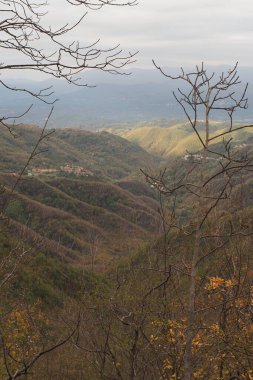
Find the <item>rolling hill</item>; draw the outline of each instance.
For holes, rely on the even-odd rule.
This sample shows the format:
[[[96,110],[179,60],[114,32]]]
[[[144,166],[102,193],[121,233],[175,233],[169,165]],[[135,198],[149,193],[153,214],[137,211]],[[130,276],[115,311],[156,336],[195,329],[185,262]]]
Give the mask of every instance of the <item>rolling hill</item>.
[[[180,122],[175,122],[167,127],[153,126],[132,127],[127,130],[110,130],[114,133],[117,134],[126,139],[137,144],[144,149],[154,155],[164,158],[182,156],[186,154],[186,152],[195,152],[201,149],[201,145],[189,123],[178,121]],[[240,130],[234,133],[233,134],[233,140],[238,145],[249,142],[252,145],[252,137],[253,139],[252,129],[248,129],[246,130]],[[226,124],[220,121],[212,121],[211,126],[211,135],[215,135],[218,130],[220,134],[225,130]],[[216,140],[216,143],[221,142],[222,138]],[[204,137],[204,131],[199,134]],[[201,129],[201,122],[200,124],[200,131]]]

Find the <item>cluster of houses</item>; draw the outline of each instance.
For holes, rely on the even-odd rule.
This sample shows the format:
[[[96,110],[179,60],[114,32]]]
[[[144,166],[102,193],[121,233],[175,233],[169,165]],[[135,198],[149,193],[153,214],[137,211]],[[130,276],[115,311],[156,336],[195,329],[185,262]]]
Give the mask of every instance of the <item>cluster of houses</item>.
[[[185,154],[183,157],[184,160],[187,161],[201,161],[203,159],[203,155],[199,153],[195,153],[197,154]],[[247,143],[240,143],[242,144],[238,144],[234,145],[234,148],[237,149],[241,149],[246,148],[252,146],[251,144]],[[220,160],[221,158],[222,157],[217,158],[208,156],[208,157],[205,158],[208,160]]]
[[[203,159],[203,155],[201,154],[185,154],[187,155],[183,155],[185,156],[183,157],[185,161],[201,161]],[[212,157],[206,157],[207,160],[217,160],[216,158]]]
[[[76,166],[71,164],[67,164],[65,165],[60,167],[59,169],[55,168],[33,168],[30,170],[28,170],[28,176],[34,176],[44,174],[46,174],[61,173],[72,174],[80,177],[81,176],[89,177],[95,175],[90,171],[86,169],[85,169],[81,166]]]

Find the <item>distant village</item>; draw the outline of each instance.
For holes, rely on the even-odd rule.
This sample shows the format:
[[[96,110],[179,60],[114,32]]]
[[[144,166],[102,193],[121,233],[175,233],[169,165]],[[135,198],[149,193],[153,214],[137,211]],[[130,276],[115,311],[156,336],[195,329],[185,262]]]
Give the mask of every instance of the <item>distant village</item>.
[[[93,172],[83,168],[82,166],[76,166],[71,164],[67,164],[63,166],[61,166],[58,168],[33,168],[29,170],[28,171],[27,173],[29,177],[36,176],[43,174],[63,173],[68,174],[72,174],[79,177],[83,176],[85,177],[94,176]]]
[[[186,161],[190,161],[194,160],[197,161],[201,161],[203,159],[203,155],[201,154],[187,154],[183,156],[183,159]],[[222,158],[218,157],[220,158],[209,157],[205,157],[205,159],[210,160],[219,160]]]

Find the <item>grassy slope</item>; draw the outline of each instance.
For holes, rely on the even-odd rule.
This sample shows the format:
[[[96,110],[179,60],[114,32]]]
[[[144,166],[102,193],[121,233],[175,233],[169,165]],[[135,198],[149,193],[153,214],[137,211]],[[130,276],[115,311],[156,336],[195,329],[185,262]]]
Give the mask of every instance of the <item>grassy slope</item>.
[[[171,156],[182,156],[188,151],[194,152],[202,148],[195,134],[188,123],[179,122],[167,128],[157,127],[146,127],[136,128],[126,131],[119,131],[118,133],[123,137],[137,144],[151,153],[158,156],[162,156],[163,158],[167,158]],[[247,140],[251,138],[252,134],[251,129],[238,131],[233,134],[234,141],[239,143]],[[220,134],[225,130],[222,123],[216,122],[211,125],[212,131],[211,135],[214,135],[218,130]],[[221,141],[221,138],[214,141],[217,143]],[[203,132],[200,132],[201,136],[205,136]]]

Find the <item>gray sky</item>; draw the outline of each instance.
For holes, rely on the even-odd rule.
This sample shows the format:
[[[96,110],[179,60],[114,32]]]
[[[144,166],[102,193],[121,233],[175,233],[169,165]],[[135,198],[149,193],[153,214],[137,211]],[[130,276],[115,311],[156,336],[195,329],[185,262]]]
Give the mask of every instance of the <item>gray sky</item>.
[[[213,65],[220,64],[232,64],[239,60],[239,66],[252,66],[253,58],[252,42],[253,38],[253,0],[229,0],[223,1],[215,0],[139,0],[139,5],[135,7],[106,7],[99,11],[90,11],[83,23],[78,29],[78,39],[85,44],[101,37],[101,46],[108,47],[116,43],[121,43],[122,48],[133,51],[139,50],[138,63],[134,66],[143,67],[151,67],[151,61],[153,57],[160,63],[167,66],[187,66],[194,65],[203,61],[207,64]],[[63,6],[63,0],[50,0],[50,22],[60,24],[70,19],[75,20],[81,12],[81,7]]]
[[[253,67],[253,57],[252,43],[253,39],[253,0],[227,0],[223,1],[219,0],[139,0],[139,5],[132,7],[125,7],[107,6],[97,11],[89,11],[83,22],[68,35],[67,43],[78,39],[81,46],[86,46],[100,38],[100,47],[109,48],[119,43],[124,51],[139,52],[136,62],[131,67],[148,68],[153,68],[152,58],[160,65],[170,67],[191,67],[204,61],[206,66],[213,66],[223,64],[233,66],[238,60],[239,68],[244,66]],[[55,28],[68,24],[75,23],[87,9],[79,6],[72,6],[64,0],[48,0],[47,14],[42,21],[46,24]],[[23,62],[19,55],[11,50],[5,50],[4,59],[5,63],[9,61]],[[28,78],[37,80],[46,79],[40,73],[24,71],[21,78]],[[7,76],[14,78],[20,78],[20,72],[8,72]],[[39,41],[42,48],[48,49],[46,42]]]

